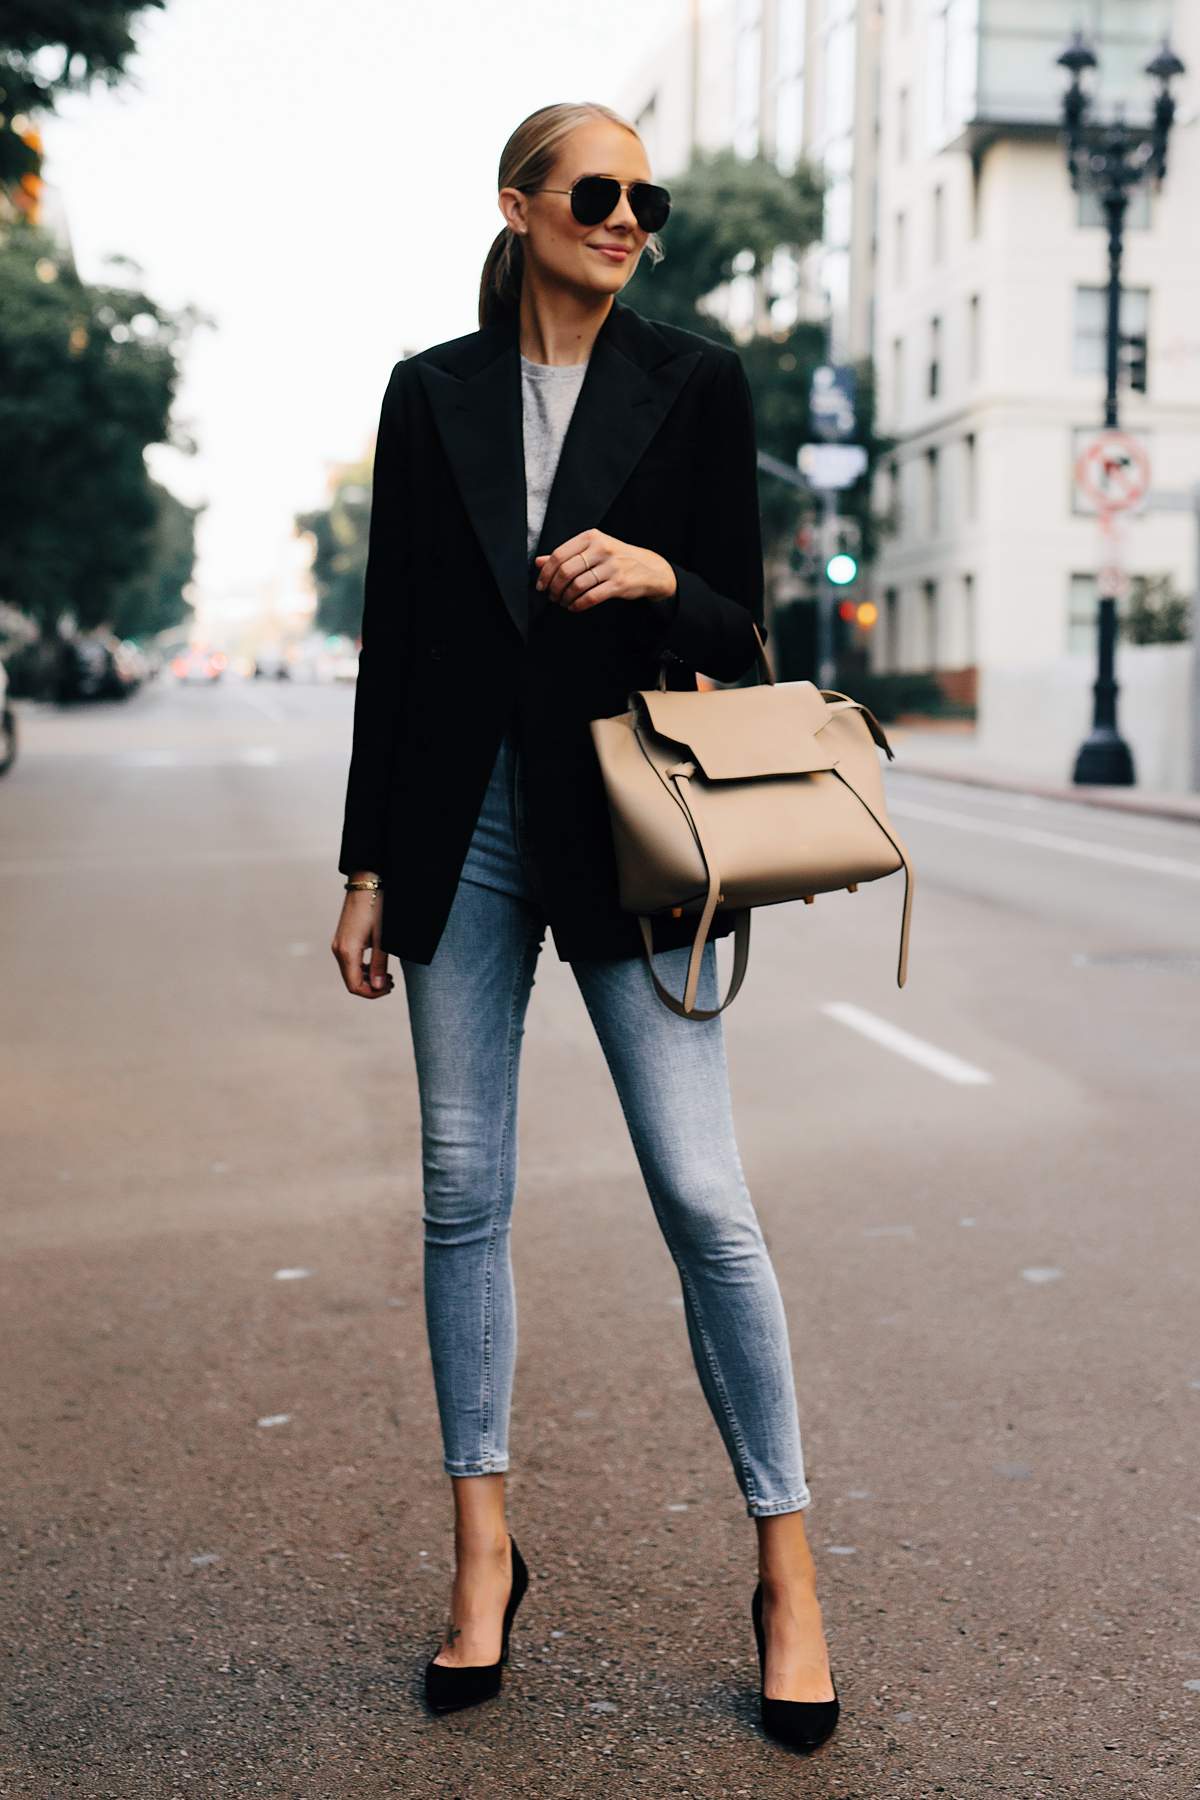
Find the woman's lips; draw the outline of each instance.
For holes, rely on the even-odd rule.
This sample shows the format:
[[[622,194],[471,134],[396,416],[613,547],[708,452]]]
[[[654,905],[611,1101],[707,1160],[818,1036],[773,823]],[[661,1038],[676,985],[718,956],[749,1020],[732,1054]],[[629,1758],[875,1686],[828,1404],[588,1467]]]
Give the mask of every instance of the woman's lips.
[[[612,245],[601,244],[589,246],[612,262],[622,262],[627,259],[630,253],[628,247],[621,245]]]

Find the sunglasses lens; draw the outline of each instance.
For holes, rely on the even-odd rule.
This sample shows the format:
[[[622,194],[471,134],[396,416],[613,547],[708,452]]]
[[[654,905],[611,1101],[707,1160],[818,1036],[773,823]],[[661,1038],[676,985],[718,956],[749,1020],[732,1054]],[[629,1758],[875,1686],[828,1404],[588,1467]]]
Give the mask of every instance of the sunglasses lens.
[[[597,225],[610,216],[619,204],[621,191],[619,182],[613,178],[601,176],[589,176],[578,181],[571,191],[571,208],[573,215],[580,224],[587,226]]]
[[[657,232],[667,223],[671,209],[670,193],[661,187],[645,183],[638,183],[631,186],[629,196],[631,208],[640,228],[648,232]]]

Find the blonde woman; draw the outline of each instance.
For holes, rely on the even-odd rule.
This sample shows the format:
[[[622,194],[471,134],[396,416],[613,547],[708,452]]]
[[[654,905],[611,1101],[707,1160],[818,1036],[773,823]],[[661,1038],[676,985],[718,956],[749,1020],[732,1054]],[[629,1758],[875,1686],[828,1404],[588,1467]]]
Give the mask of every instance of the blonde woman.
[[[808,1749],[830,1736],[839,1715],[801,1514],[807,1503],[787,1330],[777,1285],[742,1174],[732,1123],[721,1023],[677,1019],[654,995],[635,920],[620,911],[610,826],[588,722],[623,711],[633,689],[696,687],[695,671],[733,681],[754,662],[763,596],[753,423],[747,385],[735,354],[695,334],[645,321],[616,300],[670,211],[635,131],[602,105],[547,106],[514,131],[500,160],[499,205],[505,221],[482,272],[479,331],[398,365],[384,401],[378,440],[362,657],[341,864],[348,890],[333,945],[349,993],[372,1000],[391,993],[388,953],[401,959],[416,1057],[423,1127],[426,1316],[455,1522],[456,1564],[445,1643],[425,1673],[432,1709],[450,1711],[496,1694],[527,1572],[506,1528],[504,1486],[517,1329],[508,1237],[515,1182],[517,1075],[525,1010],[546,926],[575,976],[608,1062],[660,1227],[678,1269],[697,1373],[757,1530],[761,1581],[752,1607],[762,1666],[764,1726],[786,1743]],[[662,973],[681,991],[692,925],[668,920],[655,929]],[[708,945],[699,1005],[716,1005],[715,949]]]

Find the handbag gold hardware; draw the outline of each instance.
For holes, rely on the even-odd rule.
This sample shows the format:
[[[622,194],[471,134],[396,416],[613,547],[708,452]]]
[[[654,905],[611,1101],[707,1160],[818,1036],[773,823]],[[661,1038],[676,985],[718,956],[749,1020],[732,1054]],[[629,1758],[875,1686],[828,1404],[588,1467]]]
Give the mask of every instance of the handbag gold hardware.
[[[897,979],[904,986],[914,879],[908,853],[889,824],[876,745],[893,757],[883,731],[868,710],[848,697],[804,682],[776,684],[760,638],[758,687],[701,692],[653,690],[632,694],[627,713],[590,724],[609,803],[623,911],[637,915],[654,985],[662,1001],[681,1018],[711,1020],[735,998],[746,973],[751,908],[798,900],[811,904],[818,893],[848,890],[904,869],[905,885]],[[717,905],[727,906],[734,920],[734,966],[726,998],[713,1011],[695,1008],[703,950]],[[682,1001],[664,989],[654,969],[652,918],[699,915]]]

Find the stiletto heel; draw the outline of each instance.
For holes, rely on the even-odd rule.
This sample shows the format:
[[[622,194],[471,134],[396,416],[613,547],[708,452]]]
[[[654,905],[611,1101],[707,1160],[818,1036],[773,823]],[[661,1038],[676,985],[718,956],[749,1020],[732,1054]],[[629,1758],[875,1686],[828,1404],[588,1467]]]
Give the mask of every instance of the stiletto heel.
[[[431,1660],[425,1669],[425,1694],[428,1705],[436,1713],[448,1713],[469,1707],[495,1696],[500,1691],[503,1667],[508,1661],[510,1633],[515,1615],[528,1586],[528,1570],[515,1543],[510,1537],[512,1549],[512,1585],[503,1620],[501,1656],[493,1665],[458,1667],[441,1665]]]
[[[765,1694],[765,1668],[766,1646],[762,1617],[763,1607],[761,1582],[753,1593],[752,1616],[760,1666],[761,1692],[761,1718],[764,1731],[778,1741],[800,1750],[813,1750],[830,1738],[838,1723],[840,1706],[835,1683],[833,1700],[829,1702],[803,1703],[768,1698]]]

